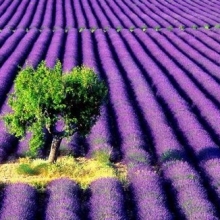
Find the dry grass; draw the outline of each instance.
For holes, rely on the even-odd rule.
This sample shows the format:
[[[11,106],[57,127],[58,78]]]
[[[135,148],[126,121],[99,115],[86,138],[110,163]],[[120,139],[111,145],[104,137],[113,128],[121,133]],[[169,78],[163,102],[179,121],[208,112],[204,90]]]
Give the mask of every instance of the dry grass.
[[[51,181],[55,179],[63,177],[67,177],[73,180],[79,184],[81,188],[85,189],[89,186],[91,182],[97,179],[105,177],[115,177],[119,179],[123,184],[126,184],[127,178],[127,173],[125,165],[121,164],[122,163],[113,164],[106,160],[106,158],[98,155],[91,159],[82,158],[75,158],[71,156],[60,156],[55,164],[49,164],[46,160],[38,159],[33,160],[29,158],[20,158],[17,160],[10,162],[11,163],[0,164],[0,183],[4,184],[20,182],[27,183],[39,189],[45,189],[46,185]]]

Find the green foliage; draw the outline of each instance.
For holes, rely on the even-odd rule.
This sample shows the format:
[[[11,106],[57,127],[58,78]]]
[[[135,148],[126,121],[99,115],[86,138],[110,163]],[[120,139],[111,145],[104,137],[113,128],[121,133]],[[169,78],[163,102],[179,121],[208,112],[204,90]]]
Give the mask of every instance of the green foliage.
[[[109,29],[109,27],[104,27],[103,30],[103,32],[107,32]]]
[[[81,32],[85,30],[86,28],[85,27],[81,27],[80,29],[79,27],[79,32]]]
[[[144,25],[140,28],[145,32],[146,31],[148,27],[146,26],[148,25]]]
[[[120,32],[122,29],[121,25],[120,27],[119,25],[116,29],[117,32]]]
[[[37,175],[37,172],[32,168],[31,168],[29,164],[20,164],[16,170],[18,174],[29,175]]]
[[[93,28],[90,28],[91,33],[93,33],[99,28],[95,27],[91,27]]]
[[[196,30],[197,28],[198,30],[198,26],[197,25],[193,25],[192,28]]]
[[[184,25],[180,25],[179,28],[180,30],[184,30],[185,28],[185,26]]]
[[[83,135],[89,134],[88,133],[100,114],[100,105],[106,100],[107,92],[107,88],[103,82],[98,77],[93,70],[83,66],[81,67],[75,67],[70,73],[62,74],[62,64],[58,61],[53,69],[48,68],[43,60],[38,66],[36,70],[32,67],[28,66],[20,71],[14,83],[14,93],[9,96],[9,106],[12,108],[13,112],[2,116],[10,133],[14,134],[18,138],[24,137],[27,132],[32,132],[32,138],[30,142],[30,147],[29,156],[36,156],[36,152],[44,143],[44,134],[43,130],[46,128],[52,135],[58,135],[60,138],[72,136],[76,131]],[[61,120],[64,124],[62,132],[55,129],[57,122]]]
[[[167,28],[170,32],[171,30],[172,32],[173,28],[172,26],[168,26]]]
[[[130,32],[132,32],[136,29],[134,28],[136,27],[132,26],[129,28]]]
[[[209,24],[205,24],[204,27],[206,29],[210,29],[210,25]]]
[[[155,31],[160,31],[161,27],[159,25],[155,27]]]
[[[93,158],[101,163],[106,165],[107,166],[111,166],[110,157],[110,153],[109,153],[104,150],[97,150],[99,151],[95,151],[93,154]]]

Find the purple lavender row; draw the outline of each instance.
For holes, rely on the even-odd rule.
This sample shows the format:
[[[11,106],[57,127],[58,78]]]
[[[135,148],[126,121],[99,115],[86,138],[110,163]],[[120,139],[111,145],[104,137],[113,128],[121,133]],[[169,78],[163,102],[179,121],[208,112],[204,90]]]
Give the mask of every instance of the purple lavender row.
[[[115,1],[114,3],[117,5],[120,10],[124,12],[124,15],[127,16],[127,17],[132,23],[128,28],[132,27],[130,26],[138,27],[142,27],[144,23],[143,20],[141,20],[138,15],[143,13],[136,14],[133,10],[133,5],[132,7],[128,7],[128,4],[123,3],[125,2],[119,1]]]
[[[208,99],[206,97],[194,84],[186,75],[183,71],[174,72],[170,71],[171,74],[174,75],[178,83],[184,90],[189,97],[193,97],[192,99],[194,103],[199,109],[201,114],[217,133],[220,134],[220,129],[218,125],[220,122],[220,114],[219,112],[212,102]],[[188,70],[190,71],[195,75],[201,73],[197,69],[196,65],[188,59],[181,55],[181,53],[164,38],[161,35],[158,39],[158,36],[154,35],[157,39],[159,43],[162,43],[164,48],[168,53],[172,51],[173,60],[174,59]],[[197,53],[189,47],[188,49],[186,44],[182,45],[182,43],[175,35],[163,29],[163,33],[171,39],[177,45],[183,49],[187,48],[187,55],[192,57],[192,53]],[[215,87],[215,82],[210,78],[206,79],[210,82],[208,84],[205,78],[206,75],[204,74],[200,76],[199,80],[201,84],[202,83],[205,88],[209,87],[209,92],[214,94],[217,99],[220,100],[220,97],[218,93],[211,88],[213,84]],[[217,75],[218,66],[211,63],[211,62],[204,58],[203,60],[207,63],[205,66],[211,73]],[[194,59],[198,60],[199,58],[203,58],[200,54],[195,54],[198,55]],[[217,92],[220,89],[216,86]]]
[[[159,25],[164,26],[166,27],[170,25],[170,22],[167,22],[166,19],[160,18],[164,16],[160,12],[160,17],[157,14],[157,10],[156,12],[150,7],[153,7],[151,3],[148,7],[147,7],[142,4],[141,2],[137,2],[137,3],[131,1],[125,0],[124,0],[124,4],[125,4],[129,5],[131,9],[135,11],[136,15],[140,17],[148,27],[155,27]],[[141,26],[138,27],[142,27],[142,24]]]
[[[142,72],[138,66],[132,58],[126,46],[122,40],[128,42],[134,52],[139,51],[142,57],[147,55],[143,50],[140,50],[140,47],[131,33],[127,30],[122,30],[121,33],[122,39],[115,30],[109,30],[108,34],[119,58],[127,77],[128,77],[129,83],[132,87],[137,101],[141,109],[143,115],[147,123],[149,124],[154,141],[153,140],[158,158],[162,158],[163,154],[170,151],[181,152],[183,151],[182,147],[178,141],[173,133],[172,129],[166,121],[166,118],[161,108],[158,104],[151,89],[146,80]],[[184,156],[184,153],[181,155]]]
[[[132,59],[130,54],[120,38],[113,30],[108,32],[114,46],[117,50],[118,56],[120,57],[120,61],[134,90],[135,95],[138,102],[141,108],[142,108],[143,114],[150,127],[154,140],[155,150],[160,162],[164,163],[169,160],[169,156],[174,158],[170,160],[175,160],[175,157],[180,160],[183,159],[187,159],[185,151],[176,138],[172,130],[168,125],[162,109],[159,107],[157,102],[154,97],[150,88],[147,84],[140,70],[138,70],[138,67]],[[178,200],[178,204],[187,217],[187,213],[194,205],[199,206],[203,208],[204,214],[208,214],[210,210],[202,206],[205,204],[209,204],[205,190],[201,188],[200,181],[194,181],[194,184],[191,188],[192,191],[196,189],[198,193],[196,196],[194,201],[192,201],[193,206],[189,206],[186,210],[184,204],[185,200]],[[128,42],[133,51],[137,53],[137,50],[140,57],[145,57],[146,53],[137,43],[135,39],[131,33],[127,30],[122,30],[121,34],[127,43]],[[183,191],[179,192],[176,188],[178,194],[181,199],[181,195],[187,195],[189,191]],[[169,167],[163,164],[162,166],[164,173],[169,172]],[[190,165],[187,161],[184,166],[187,166],[189,171],[194,169]],[[186,172],[182,173],[180,171],[179,175],[186,176],[191,174]],[[171,178],[168,179],[173,183],[177,180]],[[198,201],[203,201],[203,205],[199,205]],[[159,82],[162,84],[165,82],[161,81]],[[192,212],[193,216],[196,212]],[[164,157],[168,154],[167,158]],[[174,162],[177,164],[179,162]]]
[[[73,5],[71,0],[66,0],[64,6],[65,13],[66,25],[67,28],[71,28],[76,27],[76,19],[75,21],[74,16],[73,14],[75,13],[73,9]]]
[[[173,10],[177,12],[178,10],[179,15],[187,18],[191,20],[193,23],[198,25],[201,26],[207,23],[206,19],[207,20],[211,20],[209,19],[208,19],[203,16],[201,16],[201,11],[200,10],[200,14],[198,14],[194,11],[187,8],[179,4],[174,4],[176,3],[171,2],[169,6]],[[159,4],[163,3],[159,0],[158,4]],[[196,16],[198,15],[200,16],[202,17],[201,18]],[[166,8],[166,5],[165,6]]]
[[[112,140],[111,134],[108,128],[108,123],[107,116],[108,118],[106,106],[103,106],[101,110],[101,115],[97,122],[96,123],[92,128],[88,138],[87,137],[87,141],[89,144],[89,150],[88,154],[89,158],[95,151],[102,150],[107,152],[111,152],[112,149],[110,141]],[[93,43],[94,43],[92,39],[91,32],[88,30],[86,30],[81,33],[82,39],[82,46],[83,64],[88,67],[94,69],[97,73],[98,71],[97,63],[95,59],[95,55],[93,47]]]
[[[24,67],[27,65],[32,65],[35,69],[37,66],[43,58],[43,57],[47,50],[49,44],[52,37],[52,31],[47,29],[44,30],[43,29],[38,38],[34,44],[32,49],[29,54],[25,62]]]
[[[30,5],[30,1],[28,0],[23,0],[16,9],[14,13],[14,11],[12,12],[13,14],[12,18],[3,25],[3,27],[14,29],[16,28],[18,23],[19,23],[22,18],[22,17],[26,12],[26,10],[28,6],[29,3]]]
[[[62,219],[69,220],[80,220],[80,214],[81,216],[80,209],[79,187],[76,183],[69,179],[65,178],[61,178],[52,181],[48,184],[46,189],[47,199],[47,203],[45,213],[45,220],[64,220]]]
[[[1,119],[0,124],[0,163],[2,163],[7,160],[8,156],[13,152],[15,147],[17,143],[17,139],[13,136],[9,134],[6,130],[4,122]],[[1,113],[3,112],[1,108]]]
[[[88,2],[88,0],[86,1],[82,1],[82,6],[84,9],[85,13],[85,17],[86,17],[88,21],[88,25],[90,28],[95,27],[97,28],[98,26],[97,20],[94,15],[92,11]]]
[[[165,101],[169,107],[172,113],[189,145],[194,152],[196,156],[198,162],[200,166],[204,171],[207,175],[210,182],[211,187],[216,190],[216,193],[220,199],[219,187],[216,183],[218,182],[218,174],[220,171],[219,160],[220,160],[217,156],[212,159],[212,152],[215,152],[215,155],[219,155],[219,148],[215,144],[210,137],[207,132],[201,125],[198,121],[195,115],[191,113],[190,108],[187,104],[182,98],[176,91],[172,85],[165,76],[163,72],[152,62],[148,63],[144,57],[139,57],[140,53],[136,53],[137,56],[141,64],[145,66],[146,70],[151,66],[151,70],[149,70],[148,75],[152,78],[154,86],[156,86],[158,95],[162,97]],[[143,35],[139,30],[135,31],[137,36],[152,55],[161,63],[166,66],[167,70],[170,72],[175,71],[175,75],[179,70],[180,72],[179,68],[175,68],[172,63],[153,41],[150,39],[148,35]],[[215,164],[215,170],[213,170],[209,163]],[[164,79],[163,83],[161,85],[161,79]],[[157,52],[159,49],[160,53]],[[154,73],[152,70],[154,70],[155,74]]]
[[[164,2],[162,2],[159,0],[160,1],[156,1],[155,5],[161,5],[162,3],[162,7],[167,7],[175,12],[179,14],[179,16],[184,17],[182,18],[187,18],[192,22],[194,23],[192,24],[200,25],[200,26],[205,24],[202,20],[197,18],[192,11],[188,10],[184,7],[179,4],[175,5],[174,4],[173,2],[169,3],[169,6],[168,4],[164,4]]]
[[[3,4],[4,0],[0,0],[0,8],[2,4]]]
[[[3,64],[14,50],[15,48],[23,37],[24,37],[25,33],[25,31],[23,30],[16,30],[14,34],[13,34],[6,40],[1,48],[0,53],[0,68]]]
[[[46,63],[48,67],[53,68],[58,58],[60,61],[61,55],[61,53],[64,40],[64,36],[65,34],[63,29],[57,29],[59,30],[55,30],[46,55]]]
[[[208,13],[201,9],[198,4],[196,4],[192,7],[190,7],[189,3],[180,2],[182,3],[180,4],[179,2],[170,3],[173,5],[173,6],[178,8],[184,12],[190,15],[192,15],[198,19],[205,23],[203,24],[209,23],[207,24],[215,25],[217,23],[216,16],[213,16],[210,14],[214,12],[209,10],[209,12]]]
[[[208,52],[204,45],[196,40],[190,35],[186,34],[185,32],[177,31],[175,29],[174,33],[178,34],[177,35],[177,36],[173,34],[170,36],[166,31],[162,31],[162,34],[163,33],[171,39],[172,37],[173,42],[183,51],[186,53],[187,50],[187,56],[186,56],[183,54],[176,48],[172,50],[172,56],[178,57],[176,60],[183,66],[187,69],[192,76],[195,77],[197,82],[211,94],[220,102],[220,97],[219,93],[220,91],[219,84],[208,74],[187,57],[188,56],[191,57],[193,56],[193,59],[200,63],[200,57],[201,59],[201,63],[206,61],[206,67],[208,66],[209,68],[205,68],[213,72],[216,68],[216,74],[217,76],[217,72],[218,66],[198,52],[196,50],[197,50],[201,51],[202,50],[205,54],[207,53],[206,57],[210,57],[214,60],[220,58],[219,54],[216,53],[212,50],[208,49]],[[187,43],[181,40],[181,37],[185,39]],[[193,46],[190,47],[191,43]],[[187,66],[185,67],[186,62]]]
[[[37,194],[35,189],[27,184],[21,183],[16,183],[14,184],[10,184],[5,187],[4,192],[4,197],[3,204],[1,209],[0,218],[2,220],[7,220],[11,219],[15,220],[19,220],[23,219],[28,220],[36,219],[37,205]]]
[[[17,30],[15,34],[18,34],[23,38],[18,41],[17,42],[17,46],[13,53],[10,56],[4,63],[0,69],[0,96],[4,98],[6,94],[10,88],[12,84],[15,77],[16,72],[15,71],[28,54],[35,41],[38,36],[39,31],[34,29],[30,30],[25,36],[25,31],[23,30]]]
[[[3,0],[3,2],[0,6],[0,19],[1,17],[5,12],[5,10],[9,7],[12,2],[9,0]]]
[[[166,21],[167,20],[162,17],[160,11],[158,14],[158,8],[156,7],[152,4],[150,4],[146,3],[146,5],[145,5],[140,2],[138,2],[138,3],[134,5],[134,6],[137,5],[141,11],[142,14],[144,12],[146,14],[152,19],[156,21],[156,25],[150,27],[163,26],[167,27],[171,24],[170,23]],[[146,19],[146,23],[148,20],[149,19]],[[133,6],[131,7],[133,8]],[[146,6],[147,5],[147,8]]]
[[[55,28],[59,27],[60,28],[64,28],[65,19],[63,4],[63,0],[56,0],[56,4],[55,17],[55,22],[54,26]]]
[[[115,14],[113,10],[112,10],[110,6],[103,1],[101,0],[97,0],[98,3],[102,9],[102,13],[104,12],[106,17],[110,20],[113,25],[113,27],[122,27],[122,23],[121,22]]]
[[[125,205],[123,193],[123,189],[121,184],[117,179],[113,178],[103,178],[92,182],[90,186],[91,191],[91,195],[89,208],[90,210],[89,217],[93,220],[101,219],[108,220],[124,220],[128,219],[128,218],[125,211]]]
[[[219,33],[220,35],[220,30],[218,28],[214,28],[211,30],[219,36]],[[218,36],[218,41],[219,39],[219,38]]]
[[[17,28],[29,28],[29,27],[31,23],[31,21],[34,15],[35,12],[36,14],[37,1],[33,2],[30,2],[30,3],[27,8],[25,13],[20,22],[18,23]]]
[[[214,41],[210,42],[210,38],[200,31],[192,30],[194,31],[188,30],[190,28],[187,28],[184,32],[176,30],[173,31],[176,35],[185,41],[185,42],[193,48],[190,50],[196,51],[195,55],[199,54],[198,53],[198,52],[202,54],[200,55],[206,58],[204,59],[208,59],[207,62],[210,63],[210,62],[215,64],[220,65],[220,61],[219,60],[220,56],[218,52],[219,50],[220,52],[220,46],[218,43],[217,46],[215,41],[213,45],[212,42]],[[197,36],[197,38],[194,37]],[[206,43],[206,44],[204,43],[205,41]],[[216,49],[215,47],[216,45]]]
[[[192,16],[185,13],[180,9],[176,7],[175,7],[170,4],[169,5],[164,3],[165,2],[153,2],[151,1],[149,2],[154,3],[154,5],[163,11],[167,13],[170,13],[171,16],[175,15],[175,19],[176,18],[180,21],[185,25],[187,26],[189,25],[191,26],[195,24],[198,25],[203,25],[205,24],[198,19]]]
[[[220,6],[218,1],[216,2],[214,2],[206,0],[203,0],[198,2],[204,5],[202,6],[206,6],[207,8],[207,6],[211,9],[216,11],[218,13],[219,8],[220,10]]]
[[[130,6],[134,9],[132,10],[136,10],[137,14],[143,19],[144,19],[145,23],[147,26],[148,27],[155,27],[159,25],[162,25],[160,24],[162,23],[158,22],[156,13],[155,12],[154,10],[152,14],[151,8],[152,4],[146,6],[146,5],[138,1],[139,2],[133,1],[128,1],[126,0],[126,4],[132,4],[132,6]],[[144,11],[144,15],[143,13]],[[141,12],[138,12],[139,11]]]
[[[144,166],[139,166],[128,169],[128,177],[133,198],[132,198],[135,204],[136,214],[136,219],[147,220],[152,219],[161,220],[165,220],[174,219],[172,215],[168,210],[165,205],[166,201],[165,200],[165,196],[162,187],[161,181],[157,174],[151,170]]]
[[[218,23],[219,20],[218,20],[220,17],[219,18],[219,14],[216,10],[216,8],[211,7],[210,8],[208,4],[205,4],[200,1],[196,2],[196,3],[191,1],[186,3],[187,2],[180,1],[179,1],[175,2],[175,3],[181,4],[189,8],[194,12],[194,11],[198,12],[198,15],[202,17],[200,18],[203,18],[203,15],[207,15],[205,16],[212,18],[213,20],[211,21],[215,20],[215,23]]]
[[[0,48],[10,36],[13,32],[9,29],[3,29],[0,33]]]
[[[176,25],[174,26],[179,26],[179,24],[182,24],[186,26],[192,26],[193,24],[190,20],[180,16],[179,14],[168,7],[164,7],[162,4],[156,5],[155,6],[152,2],[140,1],[141,2],[139,3],[144,5],[142,6],[145,10],[145,6],[147,8],[153,8],[153,13],[150,14],[154,14],[156,12],[157,14],[161,14],[162,11],[164,13],[162,14],[168,15],[172,18],[175,23],[176,21]],[[141,5],[140,6],[141,8]]]
[[[218,53],[219,49],[219,45],[220,41],[219,36],[220,33],[216,32],[215,33],[215,29],[213,29],[210,31],[211,30],[199,29],[201,33],[202,33],[206,36],[210,37],[211,38],[210,41],[212,41],[212,44],[215,44],[215,48],[212,50],[216,50]]]
[[[81,33],[82,39],[82,62],[84,65],[95,69],[95,71],[98,71],[98,65],[95,57],[94,46],[94,42],[92,38],[91,32],[88,30],[86,30]]]
[[[53,22],[53,16],[55,16],[55,2],[57,1],[53,0],[49,0],[45,2],[47,3],[46,8],[44,15],[43,22],[41,26],[43,28],[48,28],[52,29],[53,25],[54,25]]]
[[[42,22],[43,18],[43,17],[45,14],[46,5],[47,1],[45,0],[39,0],[36,10],[34,14],[34,16],[31,22],[30,27],[31,28],[40,28],[43,21]]]
[[[198,42],[202,42],[201,43],[200,45],[207,48],[205,54],[211,58],[209,52],[212,51],[212,53],[218,54],[219,56],[220,50],[220,46],[218,42],[214,40],[216,39],[214,37],[213,39],[213,34],[216,35],[212,32],[210,35],[208,32],[203,32],[203,28],[199,28],[198,31],[190,31],[192,30],[188,28],[184,31],[191,36],[193,36]],[[218,59],[215,59],[214,61],[219,63]],[[201,48],[196,48],[199,49]],[[212,49],[207,49],[210,48]],[[211,32],[210,30],[209,32]]]
[[[137,167],[138,165],[138,159],[142,160],[146,158],[147,158],[147,156],[145,152],[140,148],[134,148],[135,145],[134,140],[127,140],[132,143],[127,143],[127,147],[125,144],[124,148],[125,160],[129,166],[130,165],[133,164],[132,168],[133,167]],[[120,85],[121,84],[117,85],[114,78],[116,77],[118,78],[119,76],[112,77],[112,75],[118,74],[120,73],[117,73],[117,69],[113,72],[114,71],[109,71],[110,69],[106,65],[106,69],[108,69],[109,75],[108,74],[109,83],[113,84],[112,88],[110,85],[110,88],[116,93],[119,99],[117,100],[116,98],[112,100],[113,104],[119,102],[119,100],[123,100],[123,96],[122,98],[120,94],[123,92],[119,92],[116,88],[120,86]],[[164,207],[165,207],[164,204],[161,204],[163,199],[163,195],[160,195],[160,191],[159,192],[155,192],[155,195],[159,195],[162,197],[161,198],[155,197],[151,199],[154,203],[153,202],[151,207],[155,208],[153,210],[157,209],[162,212],[159,214],[165,214],[165,216],[168,216],[167,212]],[[146,217],[142,219],[147,219],[147,215],[148,216],[146,212],[151,212],[147,209],[146,204],[142,204],[142,208],[141,206],[138,212],[139,216],[143,215]],[[120,118],[121,120],[123,125],[121,126],[119,125],[122,132],[124,133],[126,131],[122,131],[122,129],[126,129],[126,121],[129,120],[132,124],[132,121],[130,121],[130,118],[126,120],[126,119],[123,120],[122,115],[119,119],[119,124],[120,122]],[[103,43],[105,39],[103,38],[99,38],[96,35],[96,39],[99,45],[99,41],[100,43],[100,48],[104,48],[109,49],[106,44],[101,44],[101,42]],[[102,55],[100,56],[105,58],[106,59],[102,61],[104,61],[108,59],[112,59],[110,54],[104,56],[104,54],[99,54]],[[117,108],[115,107],[116,112],[117,111],[121,111],[120,110],[122,106],[121,106]],[[148,182],[148,179],[144,180],[142,179],[143,182]],[[146,163],[144,163],[144,167],[148,167]],[[160,206],[158,207],[154,207],[155,206],[153,205],[157,205],[160,204]],[[156,182],[155,184],[156,189],[158,189]],[[148,192],[148,188],[144,190]],[[124,138],[128,138],[128,133],[126,137]],[[115,64],[112,64],[111,66],[111,67]],[[115,84],[115,89],[113,87]],[[140,202],[137,198],[136,202],[137,200]],[[100,35],[102,34],[103,35],[101,32]],[[132,132],[132,130],[129,131]],[[128,145],[131,144],[131,146]],[[137,143],[136,146],[138,146]],[[154,215],[155,217],[155,212]]]
[[[111,155],[110,156],[114,155],[112,153],[111,138],[112,140],[111,134],[108,128],[108,123],[107,116],[108,116],[106,112],[107,111],[105,105],[101,110],[101,115],[96,123],[91,130],[91,131],[87,139],[87,141],[89,145],[89,150],[87,156],[90,157],[96,152],[99,151],[104,151]],[[116,155],[113,156],[116,157]]]
[[[63,71],[65,72],[69,71],[74,67],[78,65],[79,65],[79,63],[77,55],[79,53],[78,48],[78,41],[79,33],[77,29],[70,29],[67,34],[66,42],[64,51],[63,66]]]
[[[111,24],[111,20],[109,23],[108,18],[104,13],[105,13],[100,6],[97,1],[88,0],[88,1],[96,14],[96,15],[100,22],[102,27],[104,28],[106,27],[110,27],[112,26]]]
[[[108,44],[105,37],[103,32],[98,29],[95,33],[95,37],[98,49],[99,56],[101,60],[101,64],[106,74],[109,89],[109,93],[110,97],[116,116],[117,125],[120,132],[121,146],[120,146],[124,156],[124,161],[128,164],[133,163],[138,157],[138,156],[142,157],[144,163],[149,163],[149,156],[143,148],[146,148],[143,134],[137,121],[137,117],[129,101],[126,90],[125,84],[118,69],[113,56],[110,51],[111,49]]]
[[[81,0],[75,0],[74,2],[73,0],[73,5],[75,16],[77,19],[77,27],[80,28],[84,28],[86,27],[86,23],[85,16],[84,16],[80,1]]]
[[[202,6],[203,8],[205,5],[206,8],[210,8],[209,9],[218,13],[218,10],[220,7],[218,0],[217,2],[208,1],[206,0],[202,0],[200,1],[196,1],[197,4]]]
[[[217,46],[215,41],[213,45],[212,42],[214,42],[210,38],[200,31],[195,31],[187,30],[190,28],[187,28],[186,31],[183,32],[176,30],[173,31],[176,35],[184,40],[184,46],[186,41],[189,46],[190,47],[195,48],[195,50],[191,49],[192,50],[192,54],[195,54],[195,57],[202,57],[202,60],[198,62],[206,62],[206,68],[211,70],[215,70],[220,64],[219,58],[220,56],[218,52],[219,50],[220,52],[220,46],[218,43]],[[207,42],[207,45],[203,43],[203,42]],[[195,37],[193,36],[197,36],[197,40]],[[218,47],[215,48],[214,45]],[[182,47],[185,49],[187,47]],[[212,49],[208,48],[210,47],[214,49]],[[196,32],[195,34],[193,33]]]
[[[10,5],[5,12],[0,18],[0,29],[2,29],[7,23],[11,18],[13,16],[14,12],[18,6],[20,2],[19,0],[15,0],[15,2],[14,0],[12,4],[10,4]]]
[[[106,0],[105,0],[105,4],[110,6],[111,10],[113,11],[120,21],[121,22],[120,26],[128,28],[132,26],[134,26],[134,24],[132,20],[124,13],[126,12],[121,13],[122,11],[119,7],[114,1]]]
[[[172,185],[175,189],[177,193],[176,200],[178,201],[177,206],[182,212],[182,213],[186,219],[215,220],[220,219],[216,217],[216,212],[209,200],[205,189],[201,183],[202,182],[200,178],[193,168],[188,165],[188,163],[181,161],[174,161],[176,162],[171,162],[164,165],[163,169],[165,170],[164,175],[166,179],[172,179]]]

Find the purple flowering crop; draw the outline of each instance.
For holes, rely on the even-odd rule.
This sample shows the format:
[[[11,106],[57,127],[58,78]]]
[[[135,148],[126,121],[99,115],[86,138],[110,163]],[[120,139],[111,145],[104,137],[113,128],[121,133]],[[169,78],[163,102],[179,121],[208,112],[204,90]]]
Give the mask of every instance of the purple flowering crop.
[[[137,211],[137,218],[142,220],[155,219],[159,220],[166,219],[173,219],[172,215],[169,211],[166,206],[164,193],[162,189],[160,180],[157,174],[145,166],[137,166],[134,168],[132,168],[128,170],[128,176],[133,196],[133,199],[135,203]]]
[[[54,32],[54,33],[49,47],[47,52],[45,60],[46,60],[46,63],[49,68],[53,68],[58,58],[60,61],[60,59],[62,48],[63,43],[64,39],[64,31],[63,29],[59,29]]]
[[[13,184],[8,184],[4,190],[4,196],[3,203],[0,214],[0,219],[3,220],[7,220],[11,219],[15,220],[19,220],[23,219],[27,220],[31,220],[35,219],[36,215],[37,207],[36,196],[37,198],[36,190],[32,187],[27,184],[21,183],[17,183]]]
[[[80,220],[80,208],[79,191],[79,187],[76,183],[69,179],[65,178],[62,178],[51,181],[47,186],[47,192],[46,190],[48,201],[46,207],[45,216],[45,220],[64,220],[62,219],[69,220]]]
[[[43,21],[44,14],[46,9],[46,5],[45,7],[47,0],[39,0],[38,3],[35,13],[30,25],[30,28],[40,28]]]
[[[91,191],[90,206],[89,205],[90,211],[90,213],[89,213],[91,220],[103,219],[108,220],[123,220],[127,219],[124,203],[123,189],[120,183],[117,179],[111,178],[103,178],[95,181],[91,183],[90,187]]]

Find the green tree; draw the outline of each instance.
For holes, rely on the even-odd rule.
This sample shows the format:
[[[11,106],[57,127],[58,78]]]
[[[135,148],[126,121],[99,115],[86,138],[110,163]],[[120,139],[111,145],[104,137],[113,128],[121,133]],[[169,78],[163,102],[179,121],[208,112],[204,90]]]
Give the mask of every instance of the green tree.
[[[32,132],[32,137],[30,141],[28,154],[35,157],[39,148],[43,146],[45,141],[44,134],[44,129],[47,129],[52,138],[48,160],[50,162],[54,162],[57,160],[60,144],[63,138],[72,136],[76,132],[83,135],[87,135],[100,114],[100,106],[106,101],[107,93],[107,88],[102,80],[100,80],[93,70],[84,66],[80,67],[76,67],[68,73],[62,74],[62,64],[58,61],[57,62],[53,69],[48,68],[43,60],[35,70],[32,66],[28,66],[24,69],[21,69],[15,80],[14,87],[14,92],[10,95],[8,103],[12,110],[12,112],[3,116],[6,126],[9,132],[20,138],[24,137],[27,132]]]

